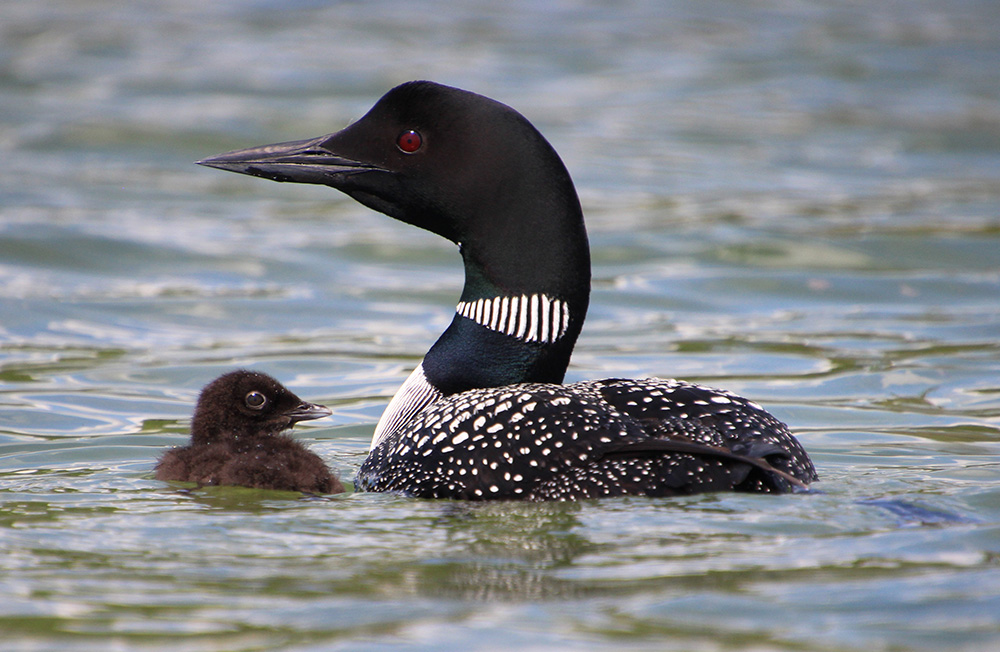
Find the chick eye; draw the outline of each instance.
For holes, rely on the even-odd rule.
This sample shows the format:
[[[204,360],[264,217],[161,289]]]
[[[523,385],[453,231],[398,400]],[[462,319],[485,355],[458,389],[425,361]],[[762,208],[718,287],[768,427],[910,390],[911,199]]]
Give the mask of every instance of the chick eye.
[[[266,402],[266,397],[261,392],[255,391],[250,391],[245,398],[245,403],[250,409],[261,410]]]
[[[419,132],[412,130],[407,130],[400,134],[397,140],[397,146],[403,153],[413,153],[420,149],[422,145],[422,137]]]

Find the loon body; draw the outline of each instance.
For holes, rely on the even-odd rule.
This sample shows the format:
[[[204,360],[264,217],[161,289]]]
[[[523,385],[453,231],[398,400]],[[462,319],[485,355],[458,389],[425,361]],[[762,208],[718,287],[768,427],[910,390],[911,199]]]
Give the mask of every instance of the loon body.
[[[163,481],[195,482],[201,485],[231,485],[255,488],[318,493],[340,493],[345,489],[319,457],[283,432],[298,422],[330,416],[331,412],[327,407],[304,402],[273,378],[263,373],[240,370],[223,375],[208,384],[201,392],[192,421],[190,445],[168,450],[160,459],[155,470],[156,478]]]
[[[724,490],[786,492],[817,479],[812,462],[785,425],[754,403],[724,391],[672,380],[604,380],[561,385],[589,304],[591,259],[581,207],[571,177],[554,149],[526,119],[511,108],[483,96],[429,82],[409,82],[389,91],[363,118],[339,132],[313,139],[245,149],[199,161],[204,165],[279,181],[324,184],[342,191],[368,207],[443,236],[458,245],[465,267],[465,285],[452,322],[393,398],[375,429],[370,454],[358,472],[357,488],[436,498],[549,500],[628,495],[665,496]]]

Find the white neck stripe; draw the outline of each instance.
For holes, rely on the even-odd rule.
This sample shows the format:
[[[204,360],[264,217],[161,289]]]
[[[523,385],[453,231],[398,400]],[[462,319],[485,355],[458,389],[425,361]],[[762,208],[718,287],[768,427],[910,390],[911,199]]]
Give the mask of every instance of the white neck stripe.
[[[553,342],[564,336],[569,324],[569,305],[560,299],[553,299],[543,294],[533,294],[510,297],[483,298],[469,302],[460,302],[456,309],[457,313],[489,329],[529,342]]]
[[[517,332],[516,337],[520,339],[524,338],[525,333],[527,326],[527,316],[528,312],[527,305],[528,300],[526,296],[522,295],[520,298],[519,303],[516,297],[512,305],[516,310],[520,306],[518,322],[519,326]]]

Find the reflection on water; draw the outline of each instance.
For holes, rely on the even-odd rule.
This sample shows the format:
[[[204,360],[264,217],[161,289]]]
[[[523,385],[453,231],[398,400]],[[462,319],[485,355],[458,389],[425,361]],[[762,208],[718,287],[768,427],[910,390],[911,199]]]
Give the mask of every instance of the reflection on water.
[[[998,5],[984,0],[953,3],[629,2],[399,3],[195,3],[179,0],[139,7],[48,0],[7,5],[0,26],[0,587],[0,630],[11,649],[372,649],[617,648],[636,649],[990,649],[1000,640],[997,560],[1000,434],[1000,46]],[[790,423],[814,458],[822,478],[814,493],[784,497],[728,495],[547,505],[465,505],[356,494],[317,499],[229,488],[191,489],[157,483],[150,472],[162,448],[183,443],[197,391],[211,378],[238,365],[266,369],[301,396],[333,407],[334,417],[295,432],[348,480],[364,458],[372,429],[385,403],[449,320],[463,279],[453,246],[375,214],[325,188],[268,183],[205,171],[191,162],[228,149],[328,133],[359,117],[389,86],[428,77],[493,96],[527,114],[562,154],[577,183],[588,221],[594,260],[594,297],[568,379],[654,375],[700,381],[750,395]]]

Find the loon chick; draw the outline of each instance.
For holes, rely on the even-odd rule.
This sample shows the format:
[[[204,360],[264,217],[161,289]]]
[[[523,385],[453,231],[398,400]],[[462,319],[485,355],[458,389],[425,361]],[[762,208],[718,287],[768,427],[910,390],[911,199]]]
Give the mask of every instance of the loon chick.
[[[207,485],[234,485],[255,488],[330,494],[344,492],[343,486],[319,457],[283,432],[300,421],[322,418],[332,413],[327,407],[304,402],[269,375],[245,370],[238,370],[223,375],[208,384],[201,392],[192,421],[190,445],[170,450],[163,455],[156,467],[156,478],[163,481],[184,481]]]
[[[754,403],[730,393],[674,380],[605,380],[561,385],[588,307],[590,288],[590,252],[581,207],[571,177],[554,149],[526,119],[510,107],[467,91],[420,80],[400,85],[383,96],[365,116],[339,132],[311,139],[240,150],[199,161],[203,165],[280,181],[330,185],[378,212],[443,236],[457,244],[465,267],[465,285],[453,320],[388,405],[374,432],[370,453],[355,479],[358,488],[434,498],[547,500],[629,495],[664,496],[723,490],[786,492],[817,479],[813,463],[785,425]]]

